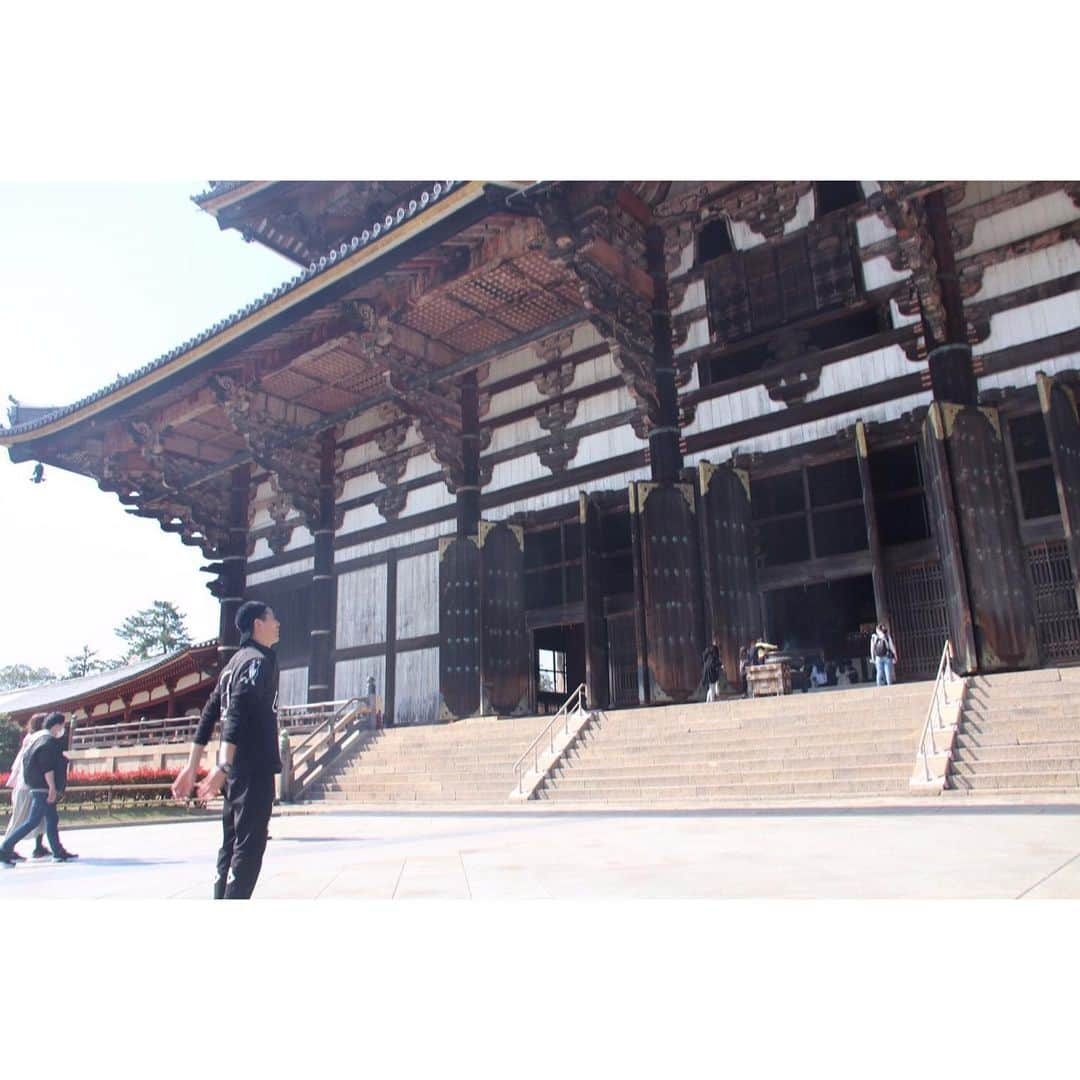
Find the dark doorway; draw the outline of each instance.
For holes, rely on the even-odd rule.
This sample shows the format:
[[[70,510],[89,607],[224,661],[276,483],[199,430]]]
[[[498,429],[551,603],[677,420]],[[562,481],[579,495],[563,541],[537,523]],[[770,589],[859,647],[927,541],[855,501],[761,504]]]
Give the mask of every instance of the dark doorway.
[[[786,654],[796,658],[820,658],[833,669],[852,664],[860,682],[868,679],[870,674],[867,662],[869,636],[875,624],[876,612],[871,575],[861,575],[822,583],[774,590],[765,593],[766,623],[770,640]]]
[[[567,698],[585,679],[585,647],[584,626],[581,622],[533,630],[532,659],[532,686],[536,713],[554,713],[563,705]]]

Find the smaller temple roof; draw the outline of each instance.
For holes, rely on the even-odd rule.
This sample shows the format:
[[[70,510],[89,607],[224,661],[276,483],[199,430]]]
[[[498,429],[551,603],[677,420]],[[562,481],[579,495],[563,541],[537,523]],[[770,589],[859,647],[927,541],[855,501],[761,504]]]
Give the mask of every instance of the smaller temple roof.
[[[175,667],[189,655],[194,659],[202,659],[207,653],[216,652],[217,639],[182,647],[169,653],[140,660],[122,667],[77,678],[62,680],[0,694],[0,714],[12,715],[49,710],[65,711],[60,706],[72,704],[77,705],[89,697],[98,697],[101,692],[114,687],[118,688],[135,680],[153,675],[166,676],[170,667]]]

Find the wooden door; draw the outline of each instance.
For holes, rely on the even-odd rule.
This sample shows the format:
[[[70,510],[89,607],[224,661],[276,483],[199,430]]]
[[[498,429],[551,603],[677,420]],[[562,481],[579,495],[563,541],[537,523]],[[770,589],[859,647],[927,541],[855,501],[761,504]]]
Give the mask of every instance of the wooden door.
[[[1077,601],[1080,606],[1080,410],[1078,406],[1076,389],[1039,373],[1038,377],[1040,398],[1054,469],[1064,533],[1077,592]]]
[[[727,678],[734,684],[739,680],[739,650],[761,631],[760,620],[761,601],[757,590],[751,514],[751,494],[748,473],[726,465],[717,467],[703,461],[699,465],[699,495],[701,510],[702,566],[704,573],[706,601],[705,637],[719,636],[721,657]]]
[[[637,514],[640,540],[647,660],[653,701],[686,700],[699,686],[703,645],[701,588],[694,490],[691,484],[637,483]]]
[[[524,580],[524,534],[522,529],[502,522],[492,523],[481,521],[479,528],[481,596],[481,664],[485,709],[502,715],[526,710],[528,704],[530,663],[530,642],[525,626]]]
[[[477,541],[473,536],[439,540],[439,628],[440,640],[439,659],[441,718],[450,719],[473,715],[479,710],[481,697],[480,660],[481,595],[480,588],[480,553]]]

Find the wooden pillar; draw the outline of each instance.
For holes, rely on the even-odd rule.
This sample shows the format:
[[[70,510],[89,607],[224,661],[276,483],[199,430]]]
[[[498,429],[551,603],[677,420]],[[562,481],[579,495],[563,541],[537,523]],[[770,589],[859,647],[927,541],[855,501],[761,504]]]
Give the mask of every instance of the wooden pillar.
[[[311,596],[311,622],[308,679],[308,701],[321,702],[331,700],[333,691],[331,665],[335,624],[333,556],[335,501],[334,465],[335,453],[335,438],[332,430],[321,434],[318,518],[314,530],[314,560]]]
[[[643,579],[643,572],[641,550],[641,530],[637,512],[637,500],[636,483],[630,482],[628,490],[634,584],[634,619],[637,662],[639,704],[648,704],[651,699],[651,689],[648,678]]]
[[[648,269],[653,280],[654,294],[652,318],[653,343],[653,362],[658,405],[656,421],[649,434],[650,463],[652,479],[657,482],[671,483],[677,481],[682,465],[678,396],[675,373],[664,251],[663,231],[658,227],[652,226],[646,230],[646,254]]]
[[[871,572],[877,623],[886,625],[893,630],[888,610],[884,566],[870,469],[868,459],[868,447],[864,422],[858,421],[855,427],[856,458],[859,472],[868,545],[872,563]]]
[[[388,551],[386,573],[387,585],[384,678],[383,696],[384,702],[383,711],[384,723],[388,725],[393,724],[396,698],[396,626],[397,604],[397,580],[398,558],[396,550]],[[373,728],[375,723],[373,714],[372,719]]]
[[[611,694],[607,632],[603,601],[606,582],[603,577],[605,561],[600,557],[603,549],[599,509],[587,493],[579,491],[579,518],[581,529],[581,539],[587,696],[590,707],[601,708],[611,704]]]
[[[462,460],[462,480],[457,486],[457,537],[477,536],[480,517],[480,496],[481,492],[479,463],[480,451],[479,408],[479,392],[476,371],[463,375],[459,383],[461,399],[462,429],[461,436]]]
[[[218,656],[219,668],[237,651],[240,635],[235,625],[236,612],[243,602],[246,582],[246,561],[250,475],[250,465],[237,466],[230,474],[229,512],[227,549],[222,555],[223,568],[220,575],[221,587],[219,598],[220,606]]]

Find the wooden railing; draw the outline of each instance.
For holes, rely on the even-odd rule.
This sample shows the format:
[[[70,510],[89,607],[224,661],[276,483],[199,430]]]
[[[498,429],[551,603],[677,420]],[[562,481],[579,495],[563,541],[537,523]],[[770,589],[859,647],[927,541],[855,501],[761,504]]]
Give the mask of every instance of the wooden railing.
[[[366,697],[319,704],[325,717],[296,747],[290,748],[286,740],[282,740],[282,757],[281,798],[285,801],[299,801],[334,759],[345,749],[349,749],[357,742],[364,731],[375,726],[375,719],[378,714],[376,701]]]
[[[100,747],[146,745],[191,742],[199,723],[198,715],[166,719],[148,719],[110,724],[94,725],[84,722],[72,731],[71,749],[80,750]],[[281,707],[278,711],[279,729],[293,735],[313,731],[342,705],[342,701],[320,703],[308,703]],[[377,716],[381,715],[381,701],[376,698],[373,703],[367,698],[363,698],[363,708],[374,710]]]

